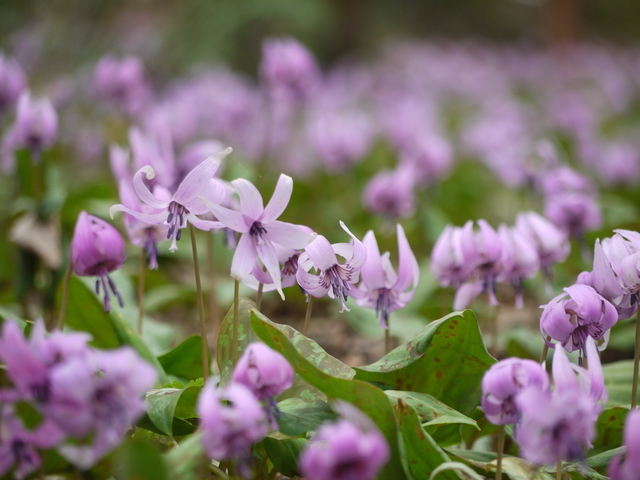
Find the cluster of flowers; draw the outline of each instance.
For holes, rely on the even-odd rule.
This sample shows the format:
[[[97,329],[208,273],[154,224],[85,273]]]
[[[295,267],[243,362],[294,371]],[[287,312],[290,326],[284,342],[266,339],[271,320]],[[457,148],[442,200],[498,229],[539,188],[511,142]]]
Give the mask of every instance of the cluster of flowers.
[[[274,399],[293,384],[293,370],[283,356],[261,343],[251,343],[247,348],[235,367],[229,383],[219,389],[212,378],[206,383],[198,401],[198,413],[201,420],[202,444],[208,456],[218,461],[231,460],[236,461],[242,475],[249,478],[251,471],[251,447],[266,436],[270,426],[277,430],[277,418],[280,414]],[[370,419],[350,405],[342,404],[336,408],[342,415],[338,421],[321,425],[299,457],[299,468],[302,475],[310,480],[345,480],[355,478],[366,480],[373,479],[389,457],[389,449],[385,439]]]
[[[585,459],[585,449],[590,447],[596,433],[594,425],[608,398],[598,352],[593,339],[588,338],[585,343],[585,351],[588,362],[588,370],[570,362],[563,349],[557,348],[554,353],[552,368],[554,388],[550,389],[550,379],[541,364],[531,360],[516,358],[505,359],[492,366],[485,375],[482,382],[482,406],[488,420],[496,425],[515,424],[514,438],[518,443],[522,457],[538,465],[553,465],[562,460],[572,461]]]
[[[391,265],[388,253],[381,255],[373,232],[369,231],[362,242],[340,223],[353,242],[332,244],[322,235],[318,235],[306,227],[277,220],[288,204],[293,190],[293,179],[281,174],[270,202],[265,207],[261,194],[253,184],[244,178],[227,183],[215,177],[223,158],[232,151],[228,148],[203,161],[181,177],[176,173],[180,170],[170,157],[146,155],[134,149],[134,163],[149,162],[139,168],[131,180],[127,153],[121,149],[113,149],[112,166],[119,181],[122,204],[111,207],[111,214],[120,211],[126,212],[127,232],[132,242],[144,248],[149,256],[151,268],[157,266],[157,243],[171,238],[171,250],[176,249],[182,230],[189,223],[202,230],[223,230],[240,235],[231,266],[231,276],[255,289],[261,283],[265,290],[277,290],[284,299],[282,289],[297,284],[309,295],[320,298],[326,295],[339,299],[343,308],[348,297],[353,297],[360,304],[376,310],[385,325],[390,312],[403,307],[412,297],[418,282],[418,265],[401,226],[397,226],[399,250],[399,268],[397,274]],[[367,272],[359,286],[355,286],[363,269]],[[166,187],[175,184],[177,178],[182,178],[177,187]],[[338,256],[345,260],[340,264]]]
[[[123,347],[117,350],[101,351],[88,347],[90,336],[84,333],[63,333],[56,330],[47,336],[42,320],[32,326],[28,340],[15,322],[7,321],[3,326],[0,341],[0,356],[12,385],[0,389],[0,476],[14,467],[14,477],[21,479],[37,469],[42,462],[37,450],[56,448],[59,453],[78,468],[87,469],[122,441],[123,436],[145,411],[143,395],[156,382],[157,372],[130,347]]]
[[[637,297],[640,290],[640,273],[638,261],[640,257],[640,234],[629,230],[617,230],[613,237],[595,241],[593,268],[591,272],[584,272],[579,275],[576,284],[564,289],[564,293],[551,300],[544,308],[540,321],[540,329],[543,335],[558,342],[569,352],[584,349],[585,341],[588,335],[597,341],[602,341],[599,349],[605,349],[610,330],[618,320],[629,318],[637,311],[638,305]]]
[[[553,224],[535,212],[526,212],[518,215],[515,226],[511,227],[501,224],[497,231],[484,220],[477,220],[478,231],[474,231],[473,221],[469,221],[462,227],[447,226],[438,239],[433,249],[431,257],[431,268],[440,284],[445,287],[452,286],[457,289],[453,305],[456,310],[466,308],[482,292],[488,293],[491,306],[497,304],[495,293],[497,282],[508,282],[514,286],[516,293],[516,305],[521,308],[524,288],[523,279],[531,278],[540,270],[548,279],[553,264],[565,260],[570,250],[570,246],[566,235]]]

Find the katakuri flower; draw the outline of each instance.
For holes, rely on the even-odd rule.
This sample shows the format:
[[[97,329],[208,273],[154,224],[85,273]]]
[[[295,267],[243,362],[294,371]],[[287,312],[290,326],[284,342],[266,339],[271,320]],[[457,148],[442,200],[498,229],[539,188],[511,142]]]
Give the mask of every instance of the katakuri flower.
[[[520,231],[515,228],[511,228],[501,223],[498,229],[498,233],[502,246],[502,270],[498,277],[498,281],[507,281],[512,284],[516,292],[516,308],[522,308],[523,304],[524,279],[533,277],[539,269],[539,261],[538,256],[532,241],[523,235]]]
[[[257,256],[261,261],[270,275],[277,290],[284,300],[282,288],[279,263],[275,245],[293,249],[305,248],[313,239],[315,235],[302,226],[276,220],[284,211],[289,202],[293,187],[293,180],[288,176],[281,173],[271,200],[264,208],[262,196],[252,183],[244,179],[238,179],[230,182],[236,189],[240,198],[240,211],[235,211],[205,200],[206,205],[223,226],[242,234],[237,246],[231,265],[231,276],[239,281],[243,281],[253,270]]]
[[[350,294],[354,284],[358,282],[360,272],[367,258],[367,252],[362,242],[353,235],[341,220],[340,225],[352,238],[353,244],[342,243],[332,244],[323,236],[319,235],[305,248],[305,252],[298,258],[299,266],[296,276],[300,287],[308,294],[319,299],[328,294],[330,298],[339,298],[342,307],[341,311],[348,310],[345,303]],[[340,264],[336,255],[345,259],[345,263]],[[315,275],[309,272],[315,268]]]
[[[598,342],[603,336],[618,320],[618,314],[614,306],[600,295],[590,285],[576,284],[564,289],[564,293],[551,300],[544,308],[540,321],[540,329],[543,337],[549,336],[560,343],[569,352],[584,349],[586,340],[589,336]]]
[[[4,114],[18,99],[22,91],[26,88],[27,82],[25,73],[17,61],[11,57],[7,57],[0,53],[0,116]]]
[[[55,109],[49,100],[45,98],[34,100],[28,91],[24,91],[19,97],[17,106],[16,121],[7,134],[8,147],[14,150],[22,148],[28,149],[31,153],[34,161],[39,160],[41,152],[52,146],[56,139],[58,132],[58,118]]]
[[[263,343],[255,342],[249,344],[236,365],[232,374],[231,381],[242,384],[251,390],[258,400],[269,400],[292,386],[293,378],[293,369],[283,356]]]
[[[608,475],[611,480],[640,480],[640,410],[631,410],[628,414],[625,422],[624,433],[624,443],[626,450],[624,457],[620,454],[616,455],[609,464]]]
[[[78,218],[71,243],[71,260],[74,273],[80,276],[96,276],[96,293],[100,293],[101,287],[104,295],[104,311],[110,311],[110,298],[109,289],[117,297],[119,304],[123,307],[123,302],[115,284],[110,277],[109,273],[120,268],[124,263],[126,257],[125,244],[119,232],[106,221],[82,211]]]
[[[155,175],[154,169],[150,166],[144,166],[135,174],[133,182],[135,191],[142,201],[158,211],[154,213],[147,213],[135,211],[121,204],[113,205],[110,209],[111,217],[115,212],[123,211],[144,222],[153,225],[163,224],[168,225],[167,239],[171,239],[170,251],[174,251],[178,248],[176,242],[181,238],[181,230],[186,227],[188,222],[202,230],[209,230],[223,227],[222,223],[201,219],[197,216],[210,211],[201,199],[205,198],[210,206],[223,200],[224,193],[212,180],[222,161],[233,149],[228,148],[208,158],[190,172],[180,184],[170,200],[162,199],[152,193],[143,181],[143,174],[148,179],[153,179]]]
[[[336,423],[323,424],[310,441],[298,460],[300,469],[304,477],[310,480],[372,480],[389,458],[390,454],[388,445],[384,437],[372,421],[361,413],[353,422],[350,418],[341,418]]]
[[[549,381],[547,373],[540,364],[532,360],[512,357],[502,360],[492,366],[485,374],[482,381],[482,405],[486,418],[492,423],[497,425],[514,424],[518,422],[518,412],[515,402],[516,395],[523,389],[535,387],[542,391],[549,390]]]
[[[367,252],[367,259],[361,270],[362,281],[358,287],[351,290],[350,295],[355,298],[358,305],[374,309],[379,317],[382,328],[388,328],[388,322],[390,313],[403,307],[412,299],[419,280],[419,266],[404,233],[402,226],[398,223],[397,230],[399,267],[397,274],[391,264],[389,251],[381,255],[373,231],[368,231],[365,235],[362,242]]]
[[[206,454],[211,458],[219,460],[229,460],[234,459],[244,463],[250,454],[250,447],[265,437],[268,431],[268,425],[267,418],[262,406],[248,387],[238,383],[231,383],[221,389],[216,389],[213,379],[209,380],[205,385],[199,397],[197,407],[198,414],[201,420],[202,442]]]
[[[432,250],[430,266],[439,283],[444,287],[452,286],[457,289],[461,284],[470,280],[472,273],[472,264],[466,260],[466,258],[463,247],[463,235],[473,235],[473,224],[470,220],[462,227],[456,227],[448,224],[438,238]]]

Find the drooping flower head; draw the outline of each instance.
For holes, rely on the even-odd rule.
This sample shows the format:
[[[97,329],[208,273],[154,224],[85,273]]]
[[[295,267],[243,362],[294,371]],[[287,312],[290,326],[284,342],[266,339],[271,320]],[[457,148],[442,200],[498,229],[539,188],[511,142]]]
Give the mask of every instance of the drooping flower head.
[[[517,229],[502,224],[499,226],[498,233],[502,246],[502,270],[498,277],[498,281],[508,281],[513,285],[516,292],[516,308],[522,308],[523,304],[523,292],[524,288],[523,281],[524,279],[533,277],[539,269],[539,259],[533,243],[530,239],[526,237]]]
[[[80,276],[96,276],[96,292],[99,293],[101,287],[104,295],[104,305],[105,311],[110,311],[110,298],[109,289],[117,297],[119,304],[123,304],[122,299],[114,283],[109,276],[110,272],[120,268],[124,263],[126,255],[124,242],[119,232],[107,222],[83,211],[79,214],[71,244],[71,260],[74,273]]]
[[[482,407],[487,418],[492,423],[498,425],[518,423],[519,417],[515,401],[516,394],[526,388],[536,388],[543,392],[549,389],[549,381],[547,373],[540,364],[532,360],[516,358],[507,358],[493,365],[485,374],[482,381]]]
[[[244,179],[238,179],[231,182],[236,189],[240,198],[240,211],[235,211],[206,201],[209,209],[223,226],[242,234],[232,261],[231,270],[232,277],[242,282],[253,270],[257,257],[261,260],[280,295],[284,299],[282,288],[279,263],[275,245],[293,249],[300,249],[306,247],[315,235],[302,226],[276,220],[284,211],[289,202],[293,188],[293,180],[289,176],[281,174],[270,202],[265,207],[260,193],[252,183]]]
[[[10,57],[5,56],[0,52],[0,115],[2,115],[16,102],[20,95],[27,85],[26,76],[24,72],[16,60]]]
[[[564,293],[551,300],[544,308],[540,321],[540,329],[543,336],[549,336],[560,343],[569,352],[584,349],[586,340],[590,337],[597,341],[603,338],[604,334],[617,322],[618,314],[614,306],[588,285],[577,284],[564,289]]]
[[[631,410],[628,414],[625,422],[624,433],[624,443],[626,450],[624,457],[620,454],[613,458],[609,465],[608,474],[611,480],[638,480],[640,477],[640,410]]]
[[[390,313],[403,307],[412,299],[419,280],[419,269],[418,264],[407,240],[402,226],[398,224],[397,228],[399,268],[397,273],[391,265],[389,251],[381,255],[373,231],[368,231],[362,242],[367,252],[367,259],[361,270],[362,283],[350,292],[358,305],[374,309],[380,318],[382,328],[388,328],[388,321]]]
[[[457,288],[464,282],[470,279],[472,274],[472,265],[466,261],[463,250],[462,237],[464,230],[471,230],[472,235],[472,223],[468,221],[463,228],[449,225],[445,228],[434,245],[431,255],[430,267],[440,284],[444,287],[452,286]]]
[[[319,235],[305,248],[305,252],[299,257],[299,268],[296,275],[300,287],[308,294],[319,299],[328,294],[330,298],[339,298],[343,310],[348,310],[346,303],[354,284],[358,281],[360,272],[367,258],[367,252],[362,242],[353,235],[341,220],[340,226],[351,236],[353,243],[349,244],[345,243],[330,244],[324,236]],[[346,263],[339,263],[337,256],[344,258]],[[310,272],[315,269],[315,274]]]
[[[363,193],[362,200],[365,207],[370,211],[394,219],[400,217],[407,218],[412,216],[416,208],[416,197],[414,189],[416,183],[414,167],[410,165],[402,165],[393,170],[383,170],[377,173],[369,182],[366,186]]]
[[[139,111],[152,94],[145,76],[143,64],[137,57],[129,56],[119,59],[111,55],[106,55],[100,59],[94,70],[94,84],[96,92],[103,99],[113,103],[116,107],[128,114],[133,114]]]
[[[205,451],[209,457],[217,460],[246,459],[251,446],[261,440],[268,433],[268,424],[266,415],[261,404],[246,386],[238,383],[231,383],[222,389],[216,389],[213,381],[209,380],[205,385],[198,400],[197,411],[201,420],[202,440]]]
[[[293,369],[283,356],[263,343],[257,342],[248,345],[235,367],[230,381],[242,384],[251,390],[258,400],[267,400],[276,396],[292,386],[293,379]]]
[[[170,200],[163,199],[153,194],[145,184],[142,175],[151,180],[155,175],[154,169],[149,166],[142,167],[134,176],[133,184],[135,191],[143,202],[157,210],[154,214],[135,211],[121,204],[113,205],[110,209],[111,217],[115,212],[123,211],[144,222],[152,225],[163,224],[168,226],[167,238],[171,240],[170,250],[174,252],[177,248],[177,242],[180,238],[182,229],[186,228],[188,222],[202,230],[209,230],[222,227],[221,223],[201,219],[197,216],[205,213],[209,210],[202,200],[203,197],[211,204],[215,204],[222,200],[224,193],[212,179],[222,161],[232,150],[228,148],[213,156],[208,158],[195,168],[183,179]]]
[[[16,119],[15,123],[7,134],[7,141],[10,147],[14,150],[22,148],[28,149],[32,154],[34,161],[39,160],[41,152],[51,147],[57,138],[58,130],[58,120],[56,112],[53,106],[49,100],[44,98],[40,99],[33,99],[27,90],[20,95],[18,101]]]
[[[388,445],[384,437],[370,419],[352,407],[347,418],[341,418],[337,422],[323,424],[310,441],[300,457],[299,462],[300,469],[303,475],[310,480],[373,480],[389,458],[390,454]],[[354,419],[354,410],[358,415]]]

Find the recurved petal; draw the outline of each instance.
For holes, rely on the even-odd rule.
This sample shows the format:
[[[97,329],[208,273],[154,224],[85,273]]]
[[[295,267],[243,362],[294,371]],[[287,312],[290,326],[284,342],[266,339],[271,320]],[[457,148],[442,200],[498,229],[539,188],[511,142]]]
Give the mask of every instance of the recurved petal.
[[[241,237],[236,248],[232,261],[231,270],[231,276],[238,281],[242,281],[251,271],[256,259],[257,252],[251,235],[244,233]]]
[[[563,349],[558,347],[554,352],[552,364],[552,372],[556,390],[560,392],[563,391],[574,390],[578,388],[578,383],[575,372]]]
[[[227,156],[233,149],[228,148],[215,155],[209,157],[193,169],[183,180],[180,184],[174,196],[174,200],[178,203],[188,208],[193,205],[200,206],[199,196],[203,196],[204,192],[209,186],[211,180],[219,168],[223,158]]]
[[[324,286],[320,281],[319,276],[313,275],[301,268],[296,272],[296,278],[300,287],[306,292],[311,295],[317,298],[320,298],[327,294],[329,290],[329,286]]]
[[[278,261],[277,254],[272,243],[268,241],[255,242],[255,247],[258,255],[261,260],[270,274],[274,284],[282,299],[285,300],[284,294],[282,290],[281,283],[280,266]]]
[[[468,307],[473,301],[476,297],[482,293],[483,288],[481,282],[467,282],[460,285],[456,292],[453,306],[454,310],[462,310]]]
[[[293,187],[293,181],[291,177],[281,174],[278,181],[274,192],[262,215],[261,222],[264,224],[272,222],[278,218],[284,211],[290,200]]]
[[[350,231],[342,221],[340,221],[341,228],[350,235],[353,240],[353,255],[350,261],[348,261],[349,266],[358,271],[360,270],[366,261],[367,257],[367,252],[364,246],[360,240]]]
[[[139,212],[126,207],[120,204],[117,204],[110,207],[109,214],[113,218],[114,213],[119,212],[125,212],[131,215],[137,219],[145,223],[152,225],[161,224],[166,220],[168,216],[168,212],[165,205],[165,210],[160,212],[151,214],[147,213]]]
[[[144,166],[135,173],[133,181],[134,189],[141,200],[152,207],[160,209],[166,209],[168,205],[168,202],[163,202],[153,195],[145,184],[142,178],[143,173],[149,181],[155,177],[155,173],[152,167],[148,166]]]
[[[323,235],[317,235],[316,238],[305,247],[305,251],[308,255],[310,260],[319,270],[323,271],[327,270],[338,263],[336,255],[329,241]]]
[[[199,197],[199,198],[222,224],[226,227],[234,231],[241,233],[248,233],[250,229],[251,225],[248,224],[243,214],[234,210],[229,209],[220,205],[214,204],[204,197]]]
[[[411,286],[412,290],[416,289],[419,279],[419,267],[416,259],[409,244],[402,226],[398,223],[397,228],[399,259],[398,277],[393,289],[397,291],[403,291]]]
[[[367,252],[367,260],[363,266],[361,272],[362,280],[369,290],[373,290],[383,288],[385,287],[385,276],[382,264],[381,257],[375,235],[370,229],[365,235],[362,242]]]
[[[266,236],[269,239],[274,243],[286,248],[299,249],[305,248],[317,235],[315,232],[311,232],[307,230],[302,226],[280,221],[273,221],[268,224],[263,224],[263,225],[267,231]]]
[[[604,377],[599,355],[594,339],[588,336],[586,343],[586,353],[588,364],[588,371],[590,383],[590,395],[597,404],[600,400],[604,404],[608,401],[608,393],[604,383]]]
[[[241,205],[240,209],[243,214],[255,221],[260,220],[264,211],[262,195],[252,183],[245,179],[238,179],[231,182],[238,193]]]

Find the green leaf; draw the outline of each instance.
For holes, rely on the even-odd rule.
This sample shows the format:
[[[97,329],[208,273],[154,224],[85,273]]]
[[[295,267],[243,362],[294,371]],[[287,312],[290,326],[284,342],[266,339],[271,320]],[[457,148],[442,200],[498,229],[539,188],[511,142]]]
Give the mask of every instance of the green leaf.
[[[168,352],[158,358],[158,360],[167,374],[191,380],[203,377],[202,366],[202,354],[201,337],[198,335],[192,335]]]
[[[440,465],[451,460],[443,450],[442,450],[431,436],[422,428],[419,416],[413,408],[406,403],[399,397],[394,406],[395,411],[402,436],[408,467],[415,480],[429,480],[431,473]],[[441,473],[439,478],[444,479],[455,480],[464,478],[455,471],[447,470]]]
[[[197,417],[196,407],[198,396],[202,386],[191,385],[181,389],[173,388],[166,388],[150,390],[146,396],[147,412],[150,419],[153,423],[162,433],[170,436],[174,434],[173,427],[174,417],[184,419]]]
[[[114,311],[107,313],[93,292],[89,291],[83,282],[74,276],[72,276],[69,283],[68,302],[65,320],[66,325],[76,330],[85,331],[91,334],[93,338],[90,343],[96,347],[106,349],[117,348],[124,345],[128,345],[134,348],[142,358],[155,367],[158,373],[160,383],[166,382],[166,375],[162,366],[156,357],[149,349],[145,343],[134,331],[130,323],[124,319],[120,313]]]
[[[487,352],[482,339],[475,316],[471,310],[455,312],[439,320],[429,323],[416,338],[398,347],[377,362],[368,366],[356,368],[356,379],[386,385],[390,389],[427,393],[467,416],[479,402],[481,395],[481,380],[485,372],[496,361]]]
[[[413,408],[416,412],[423,426],[436,442],[442,446],[448,446],[460,443],[460,430],[459,425],[464,424],[469,425],[478,430],[479,428],[476,421],[464,415],[441,402],[432,396],[424,393],[387,390],[385,392],[392,404],[396,404],[399,399]]]
[[[448,471],[459,471],[465,474],[465,476],[470,478],[474,480],[483,480],[486,478],[481,476],[465,464],[458,462],[445,462],[440,465],[435,469],[433,471],[429,477],[429,480],[435,479],[441,472]]]
[[[521,458],[507,456],[502,459],[502,471],[512,480],[554,480],[554,476],[544,469],[533,465]],[[485,476],[494,476],[496,468],[496,459],[486,462],[476,459],[478,452],[462,450],[449,450],[448,453],[465,463],[471,466]]]
[[[316,430],[323,422],[335,419],[336,415],[326,402],[320,401],[309,403],[297,398],[288,398],[278,403],[278,408],[280,411],[280,416],[276,418],[281,433],[288,436],[295,437],[307,432]]]
[[[120,453],[120,463],[121,468],[118,477],[124,480],[168,480],[167,470],[165,465],[164,458],[160,454],[157,447],[149,442],[131,441],[125,443]]]
[[[3,322],[8,320],[12,320],[16,322],[19,327],[24,331],[27,325],[27,322],[9,310],[3,307],[0,307],[0,317]]]
[[[195,478],[195,474],[196,468],[204,462],[204,454],[201,439],[201,433],[197,432],[187,437],[176,447],[165,456],[169,472],[169,478],[184,480],[191,480]]]
[[[613,445],[622,445],[624,423],[630,408],[624,407],[611,407],[604,410],[599,416],[596,425],[597,437],[593,443],[594,447],[600,451],[607,450]]]
[[[605,386],[609,394],[609,398],[607,404],[608,407],[617,406],[630,406],[631,401],[631,397],[633,373],[633,360],[625,360],[614,362],[603,365],[603,371],[605,382]]]
[[[234,308],[233,304],[223,320],[218,336],[217,351],[217,361],[220,372],[220,386],[224,386],[228,381],[233,370],[232,354],[233,320]],[[240,298],[238,304],[238,357],[240,357],[248,344],[258,340],[250,327],[250,310],[255,308],[255,303],[251,300],[244,298]]]
[[[622,446],[621,447],[615,448],[587,458],[586,462],[589,467],[594,468],[600,468],[607,467],[611,461],[615,456],[623,453],[626,451],[626,447]]]
[[[288,477],[292,477],[299,474],[297,461],[300,454],[308,442],[306,439],[281,439],[283,440],[267,437],[261,442],[267,454],[278,472]]]
[[[268,345],[285,356],[300,377],[329,397],[345,400],[352,403],[373,420],[387,440],[391,453],[391,460],[381,469],[380,479],[391,478],[399,480],[407,479],[400,458],[400,452],[398,442],[398,428],[393,411],[385,394],[377,388],[367,383],[333,376],[321,370],[315,366],[297,350],[293,343],[284,332],[259,312],[251,310],[251,324],[255,333]]]

